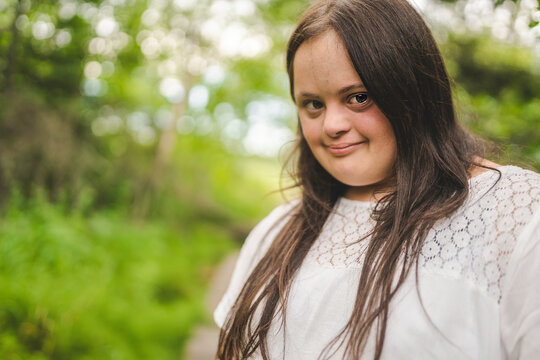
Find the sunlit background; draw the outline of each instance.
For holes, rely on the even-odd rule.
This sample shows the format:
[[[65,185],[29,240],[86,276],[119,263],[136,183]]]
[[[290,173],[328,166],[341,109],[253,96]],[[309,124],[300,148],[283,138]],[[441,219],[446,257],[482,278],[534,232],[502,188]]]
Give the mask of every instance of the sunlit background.
[[[284,56],[285,43],[302,11],[310,4],[308,0],[0,0],[0,325],[0,359],[182,359],[195,326],[212,323],[203,301],[214,269],[223,257],[238,248],[250,228],[282,199],[280,193],[268,193],[289,182],[285,176],[280,184],[280,169],[296,133],[296,111],[289,98]],[[492,159],[540,170],[540,5],[538,0],[410,0],[430,24],[441,47],[452,78],[460,119],[474,132],[496,144],[500,151]]]

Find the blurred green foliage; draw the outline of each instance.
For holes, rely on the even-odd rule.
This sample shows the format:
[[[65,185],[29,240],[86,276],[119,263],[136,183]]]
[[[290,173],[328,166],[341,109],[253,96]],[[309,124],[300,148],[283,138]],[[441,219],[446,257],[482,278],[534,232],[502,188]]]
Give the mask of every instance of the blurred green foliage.
[[[449,72],[455,81],[455,91],[459,113],[462,120],[471,130],[496,144],[500,151],[495,160],[505,163],[512,163],[535,169],[540,170],[540,88],[540,63],[534,57],[530,49],[514,45],[495,42],[487,37],[476,37],[451,35],[442,46]]]
[[[274,149],[261,158],[256,151],[267,140],[295,132],[296,117],[288,95],[288,81],[284,66],[284,49],[293,26],[309,0],[234,1],[230,0],[87,0],[0,0],[0,289],[0,359],[179,359],[194,325],[209,320],[202,303],[211,271],[220,258],[243,240],[249,229],[279,201],[279,195],[266,195],[278,187],[279,163]],[[449,32],[440,43],[454,84],[460,119],[476,133],[500,145],[503,151],[497,161],[516,163],[540,170],[540,62],[533,49],[479,35],[459,35]],[[464,16],[463,2],[444,1],[458,18]],[[517,11],[521,0],[498,4]],[[247,141],[258,126],[259,136]]]
[[[0,354],[2,359],[178,359],[194,324],[205,320],[204,295],[212,267],[233,245],[230,235],[220,226],[201,220],[188,226],[172,227],[161,222],[133,223],[117,213],[104,211],[87,215],[79,211],[66,212],[62,204],[52,205],[37,196],[30,204],[15,195],[0,225],[0,285],[2,292],[0,299]]]

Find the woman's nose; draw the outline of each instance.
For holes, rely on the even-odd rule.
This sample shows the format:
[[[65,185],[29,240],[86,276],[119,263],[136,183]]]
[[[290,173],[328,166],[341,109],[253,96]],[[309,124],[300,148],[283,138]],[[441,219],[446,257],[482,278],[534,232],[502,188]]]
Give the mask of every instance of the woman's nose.
[[[345,110],[338,106],[330,106],[328,105],[326,109],[323,124],[323,130],[325,134],[333,138],[338,137],[343,134],[347,132],[351,129],[351,125],[348,119],[347,114]]]

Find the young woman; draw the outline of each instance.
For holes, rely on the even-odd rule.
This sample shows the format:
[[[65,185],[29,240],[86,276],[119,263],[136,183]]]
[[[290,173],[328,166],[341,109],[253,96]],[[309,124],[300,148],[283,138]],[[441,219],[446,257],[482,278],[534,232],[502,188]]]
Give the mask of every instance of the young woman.
[[[289,41],[287,59],[292,97],[298,108],[297,185],[302,191],[301,199],[278,207],[251,232],[242,250],[228,290],[215,312],[215,320],[222,329],[217,357],[223,359],[540,359],[540,174],[512,166],[501,166],[483,159],[478,142],[457,123],[449,81],[442,59],[428,27],[406,0],[322,0],[309,7]]]

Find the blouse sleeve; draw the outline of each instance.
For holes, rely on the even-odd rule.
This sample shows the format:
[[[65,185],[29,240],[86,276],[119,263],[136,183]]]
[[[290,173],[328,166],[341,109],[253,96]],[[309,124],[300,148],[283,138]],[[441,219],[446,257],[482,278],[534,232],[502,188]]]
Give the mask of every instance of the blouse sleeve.
[[[501,328],[502,344],[509,359],[531,360],[540,358],[540,212],[538,208],[536,214],[532,217],[532,221],[526,226],[521,234],[509,263],[506,282],[501,299]]]
[[[214,319],[217,325],[222,328],[226,322],[227,316],[235,301],[243,287],[245,282],[256,265],[265,254],[273,240],[284,225],[289,217],[289,213],[298,202],[294,201],[275,208],[271,213],[255,226],[246,239],[240,253],[227,290],[221,300],[214,312]]]

